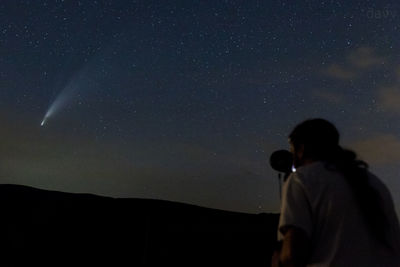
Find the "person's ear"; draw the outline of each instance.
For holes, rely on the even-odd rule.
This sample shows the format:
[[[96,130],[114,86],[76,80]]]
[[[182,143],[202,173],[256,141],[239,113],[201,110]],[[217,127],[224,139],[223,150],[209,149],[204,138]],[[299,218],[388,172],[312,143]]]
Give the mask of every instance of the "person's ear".
[[[298,159],[303,159],[304,153],[304,144],[300,144],[296,150],[296,155]]]

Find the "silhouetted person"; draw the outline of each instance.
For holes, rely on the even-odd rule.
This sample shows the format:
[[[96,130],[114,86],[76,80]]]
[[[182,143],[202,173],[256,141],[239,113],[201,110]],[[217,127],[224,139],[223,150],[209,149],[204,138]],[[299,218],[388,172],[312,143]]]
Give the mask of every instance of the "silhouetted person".
[[[334,125],[324,119],[312,119],[303,122],[295,127],[289,137],[289,141],[293,155],[296,172],[292,173],[283,186],[281,210],[278,232],[278,240],[282,241],[280,251],[273,254],[272,266],[350,266],[354,267],[363,266],[400,266],[400,229],[393,202],[389,190],[379,179],[368,171],[368,166],[365,162],[357,160],[354,152],[341,148],[339,144],[339,134]]]

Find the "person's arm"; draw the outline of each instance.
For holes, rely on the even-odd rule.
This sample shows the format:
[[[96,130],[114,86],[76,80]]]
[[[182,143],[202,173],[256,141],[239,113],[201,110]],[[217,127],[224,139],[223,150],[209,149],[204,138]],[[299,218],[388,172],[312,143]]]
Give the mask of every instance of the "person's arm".
[[[305,231],[300,228],[294,227],[287,227],[284,232],[284,236],[281,250],[279,254],[279,262],[280,262],[279,266],[286,267],[302,267],[306,266],[309,255],[310,249],[310,241]]]
[[[282,196],[281,213],[278,228],[278,240],[282,242],[282,247],[279,252],[274,254],[272,266],[287,266],[291,267],[296,266],[306,266],[308,260],[311,254],[311,243],[310,238],[312,235],[313,228],[312,217],[312,210],[307,190],[299,178],[297,173],[293,173],[288,179],[284,185]]]
[[[273,252],[271,260],[271,267],[279,267],[280,263],[280,253],[282,246],[282,242],[280,241],[276,243],[276,246]]]

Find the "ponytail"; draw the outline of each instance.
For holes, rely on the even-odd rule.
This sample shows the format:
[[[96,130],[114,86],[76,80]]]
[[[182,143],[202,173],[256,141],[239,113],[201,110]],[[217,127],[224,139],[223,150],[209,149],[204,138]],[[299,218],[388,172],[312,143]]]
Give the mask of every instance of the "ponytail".
[[[370,184],[368,170],[368,163],[358,159],[356,153],[350,150],[344,149],[339,147],[333,157],[327,160],[325,167],[328,169],[335,169],[343,174],[351,189],[367,224],[368,230],[375,239],[389,248],[391,247],[386,235],[386,230],[388,227],[388,221],[382,207],[382,200],[378,191]]]

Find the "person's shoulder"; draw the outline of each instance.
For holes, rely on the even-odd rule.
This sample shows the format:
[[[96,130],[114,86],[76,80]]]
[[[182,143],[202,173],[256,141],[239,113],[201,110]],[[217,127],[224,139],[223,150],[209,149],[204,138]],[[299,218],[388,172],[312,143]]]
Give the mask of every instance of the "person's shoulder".
[[[377,176],[373,173],[368,170],[367,171],[368,178],[369,180],[369,184],[373,186],[373,187],[378,189],[381,193],[386,193],[386,194],[390,192],[388,188],[384,182]]]
[[[300,167],[296,169],[295,173],[296,173],[299,178],[304,177],[317,176],[321,174],[322,173],[327,171],[325,166],[325,162],[323,161],[316,161],[314,162]]]
[[[325,161],[317,161],[300,167],[296,169],[296,170],[293,174],[293,178],[305,186],[314,188],[319,187],[328,183],[331,183],[337,180],[337,176],[341,174],[329,169]]]

